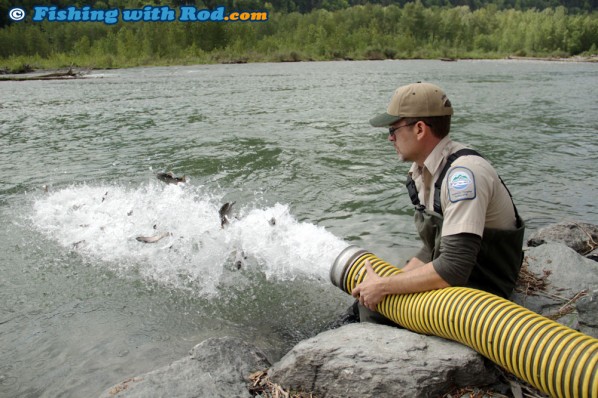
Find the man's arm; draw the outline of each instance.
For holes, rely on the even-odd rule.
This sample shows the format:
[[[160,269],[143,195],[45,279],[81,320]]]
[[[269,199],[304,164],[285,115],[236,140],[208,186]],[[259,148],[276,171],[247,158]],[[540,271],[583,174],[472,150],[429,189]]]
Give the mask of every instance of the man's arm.
[[[435,270],[431,262],[420,266],[408,271],[405,271],[395,275],[387,277],[381,277],[376,274],[369,261],[366,260],[365,264],[367,272],[366,279],[353,290],[352,295],[358,299],[361,304],[373,311],[376,311],[378,303],[388,294],[404,294],[430,290],[438,289],[450,286],[447,282],[443,280]]]
[[[405,294],[432,290],[457,285],[464,285],[467,281],[472,270],[475,265],[476,258],[481,246],[481,237],[474,234],[459,234],[443,237],[441,241],[441,255],[432,262],[424,263],[415,257],[403,268],[403,272],[389,277],[379,277],[372,268],[370,262],[366,261],[367,277],[353,290],[352,295],[360,300],[361,304],[374,311],[381,300],[388,294]]]
[[[403,272],[410,271],[425,265],[426,264],[425,262],[421,260],[416,256],[417,257],[414,257],[410,260],[407,263],[403,268],[401,268]]]
[[[405,271],[416,268],[423,265],[432,260],[432,253],[430,249],[426,245],[422,245],[422,246],[412,259],[408,261],[406,265],[402,269]]]
[[[475,266],[477,257],[481,247],[482,238],[478,235],[469,233],[461,233],[459,234],[445,236],[441,238],[440,248],[441,254],[438,258],[433,261],[434,268],[439,275],[452,286],[463,286],[467,284],[471,273]]]

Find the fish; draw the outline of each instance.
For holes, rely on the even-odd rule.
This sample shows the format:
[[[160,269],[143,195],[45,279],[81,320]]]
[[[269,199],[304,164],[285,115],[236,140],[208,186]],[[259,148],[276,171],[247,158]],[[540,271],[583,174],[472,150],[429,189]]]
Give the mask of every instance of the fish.
[[[136,240],[140,242],[147,243],[155,243],[168,236],[173,235],[169,232],[165,232],[157,235],[147,237],[141,236],[136,237]]]
[[[237,251],[235,255],[235,260],[234,265],[237,270],[239,270],[244,267],[247,256],[245,255],[244,251]]]
[[[232,201],[234,202],[228,202],[221,206],[219,210],[219,214],[221,222],[221,228],[224,228],[225,225],[229,223],[230,216],[232,209],[233,205],[237,202]]]
[[[160,172],[156,174],[156,176],[159,180],[169,184],[175,184],[183,183],[187,182],[186,176],[178,177],[171,171],[167,172]]]

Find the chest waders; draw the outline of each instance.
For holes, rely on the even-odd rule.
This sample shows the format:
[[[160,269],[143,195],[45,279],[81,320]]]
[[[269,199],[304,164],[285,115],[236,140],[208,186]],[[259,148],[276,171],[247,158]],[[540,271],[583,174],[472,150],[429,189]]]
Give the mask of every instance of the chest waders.
[[[488,228],[484,228],[480,250],[466,286],[485,291],[507,298],[511,293],[516,283],[523,258],[523,253],[522,249],[525,227],[514,204],[513,204],[516,220],[516,230],[503,230]],[[434,192],[434,211],[430,211],[420,202],[414,180],[409,176],[406,184],[410,198],[416,209],[414,218],[417,230],[430,258],[419,259],[426,263],[440,257],[440,245],[443,221],[443,215],[440,198],[442,182],[451,165],[458,157],[468,155],[482,156],[475,151],[470,149],[463,149],[454,153],[447,158],[447,162],[435,183]],[[502,184],[513,199],[501,178]]]

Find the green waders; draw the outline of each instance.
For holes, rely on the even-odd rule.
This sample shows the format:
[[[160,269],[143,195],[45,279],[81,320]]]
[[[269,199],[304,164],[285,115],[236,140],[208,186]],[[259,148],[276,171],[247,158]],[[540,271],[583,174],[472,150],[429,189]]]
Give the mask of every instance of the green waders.
[[[509,297],[516,283],[523,258],[523,253],[522,249],[524,237],[525,225],[513,203],[516,219],[516,230],[502,230],[485,228],[483,232],[481,247],[466,286],[492,293],[505,298]],[[452,164],[458,157],[467,155],[482,156],[474,150],[464,148],[450,155],[435,184],[434,197],[434,211],[430,211],[420,204],[414,181],[409,176],[406,184],[410,198],[416,209],[415,216],[415,222],[418,233],[424,245],[424,249],[420,253],[420,260],[426,263],[432,261],[441,255],[440,247],[443,219],[440,201],[440,191],[444,177]],[[359,304],[359,314],[361,322],[368,322],[395,325],[392,321],[377,312],[372,311]],[[511,196],[502,179],[501,181]]]

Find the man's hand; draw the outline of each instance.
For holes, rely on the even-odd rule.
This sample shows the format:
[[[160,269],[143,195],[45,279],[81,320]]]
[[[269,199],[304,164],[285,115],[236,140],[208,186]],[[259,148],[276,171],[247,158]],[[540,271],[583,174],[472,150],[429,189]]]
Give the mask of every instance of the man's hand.
[[[372,267],[370,262],[366,259],[365,264],[367,274],[365,278],[352,292],[352,296],[358,299],[362,305],[373,311],[377,311],[377,305],[381,302],[385,295],[383,289],[384,283],[383,278],[377,275]]]
[[[366,275],[362,283],[355,287],[351,294],[364,306],[373,311],[377,311],[377,306],[386,295],[402,294],[406,294],[426,291],[443,288],[450,286],[435,270],[432,262],[427,263],[422,265],[420,260],[415,259],[410,261],[412,269],[389,276],[385,277],[381,277],[376,274],[368,260],[365,261]]]

